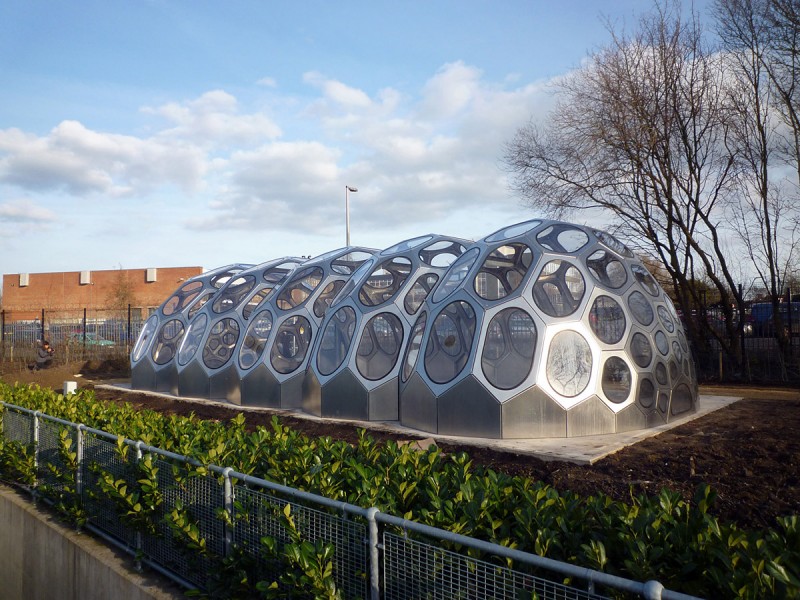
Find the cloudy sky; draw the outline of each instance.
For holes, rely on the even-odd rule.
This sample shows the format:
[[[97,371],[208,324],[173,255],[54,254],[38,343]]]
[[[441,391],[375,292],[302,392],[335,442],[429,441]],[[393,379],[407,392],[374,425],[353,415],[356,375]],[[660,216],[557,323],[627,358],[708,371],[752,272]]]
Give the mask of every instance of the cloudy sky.
[[[350,195],[351,243],[380,249],[424,233],[439,233],[477,239],[503,226],[535,216],[510,192],[502,163],[503,146],[520,126],[545,114],[552,103],[552,82],[580,64],[587,54],[610,40],[604,22],[634,24],[637,12],[650,6],[645,0],[545,0],[329,1],[83,0],[75,2],[4,0],[0,5],[0,273],[69,271],[181,266],[216,267],[232,263],[258,263],[284,255],[314,255],[345,245],[345,185],[359,188]]]

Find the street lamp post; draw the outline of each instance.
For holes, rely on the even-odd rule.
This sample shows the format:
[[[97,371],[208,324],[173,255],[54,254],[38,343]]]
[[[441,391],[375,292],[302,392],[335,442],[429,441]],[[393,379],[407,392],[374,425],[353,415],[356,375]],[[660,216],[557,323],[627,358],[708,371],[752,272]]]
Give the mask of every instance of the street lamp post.
[[[349,201],[349,192],[358,192],[358,188],[345,185],[346,191],[346,246],[350,247],[350,224]]]

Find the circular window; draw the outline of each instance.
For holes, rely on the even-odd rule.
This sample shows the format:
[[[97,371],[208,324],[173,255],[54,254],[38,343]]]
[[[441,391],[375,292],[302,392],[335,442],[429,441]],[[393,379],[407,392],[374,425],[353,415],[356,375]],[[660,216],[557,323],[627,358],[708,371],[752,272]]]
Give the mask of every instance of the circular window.
[[[344,362],[351,344],[356,324],[356,314],[352,307],[345,306],[335,312],[326,325],[321,338],[320,347],[317,353],[317,367],[322,375],[330,375]]]
[[[639,264],[631,264],[631,270],[635,278],[645,289],[648,293],[654,297],[659,297],[659,286],[653,277],[645,267]]]
[[[370,380],[379,380],[389,374],[396,364],[401,348],[403,337],[403,328],[401,322],[393,313],[382,313],[369,320],[363,330],[356,355],[356,366],[361,375]]]
[[[437,282],[440,277],[434,273],[429,273],[420,276],[409,290],[404,299],[404,309],[411,315],[415,314]]]
[[[229,281],[224,288],[220,290],[216,296],[212,305],[212,309],[215,313],[220,314],[233,309],[251,292],[255,285],[257,279],[252,275],[248,275],[235,278]]]
[[[324,317],[325,313],[345,284],[345,280],[336,280],[329,283],[323,290],[314,302],[313,309],[314,314],[319,318]]]
[[[496,300],[505,297],[519,287],[532,262],[532,253],[529,247],[523,244],[511,244],[496,248],[487,256],[474,280],[474,290],[482,298],[489,300]]]
[[[654,321],[654,314],[652,306],[646,297],[640,291],[633,291],[628,297],[628,305],[633,315],[639,323],[645,326],[649,326]]]
[[[620,357],[612,356],[604,364],[601,383],[603,392],[608,400],[615,403],[623,403],[628,399],[631,389],[631,372],[629,367],[625,361]]]
[[[536,239],[543,247],[555,252],[570,253],[575,253],[584,247],[588,243],[589,238],[586,232],[571,225],[558,223],[546,228],[537,235]]]
[[[434,237],[431,235],[425,235],[401,242],[384,250],[379,254],[384,255],[388,255],[406,251],[427,242]]]
[[[683,361],[683,352],[678,342],[673,340],[672,345],[672,349],[676,359],[679,363]]]
[[[537,337],[537,331],[532,318],[524,311],[518,308],[509,308],[502,311],[493,317],[487,328],[481,359],[483,373],[491,384],[500,389],[511,389],[521,384],[528,376],[532,367]]]
[[[657,382],[662,386],[666,386],[668,383],[668,379],[667,370],[664,364],[658,361],[655,368],[655,374]]]
[[[183,322],[177,319],[173,319],[164,323],[161,327],[156,337],[151,354],[152,359],[156,364],[163,365],[168,363],[174,358],[185,331]]]
[[[671,317],[667,309],[662,305],[658,305],[657,312],[662,323],[667,332],[672,333],[675,328],[674,322]]]
[[[648,366],[652,359],[652,348],[646,336],[641,333],[635,332],[631,339],[631,354],[634,361],[638,366],[644,368]]]
[[[497,242],[513,238],[525,234],[541,224],[541,220],[532,220],[509,226],[494,233],[486,237],[484,241],[490,243]]]
[[[583,275],[572,263],[564,260],[554,260],[545,265],[533,287],[533,297],[536,304],[544,313],[552,317],[564,317],[572,314],[577,310],[584,295],[585,287]]]
[[[436,303],[440,302],[452,293],[466,278],[469,271],[479,256],[480,252],[478,248],[473,248],[462,255],[450,268],[441,283],[433,294],[432,301]]]
[[[211,328],[203,350],[203,361],[206,366],[212,369],[216,369],[221,367],[227,363],[231,357],[239,337],[240,329],[237,321],[230,318],[225,318],[216,322]]]
[[[427,318],[427,313],[421,313],[414,326],[409,337],[409,341],[403,364],[402,375],[401,375],[403,382],[407,381],[413,371],[417,361],[426,324]]]
[[[640,382],[639,388],[638,401],[641,407],[647,409],[651,408],[655,402],[655,387],[652,381],[648,378],[643,378]]]
[[[475,333],[476,317],[474,310],[467,302],[457,301],[446,306],[439,314],[433,322],[431,334],[428,339],[425,354],[425,366],[428,376],[436,383],[448,383],[461,373],[469,358]]]
[[[566,397],[574,397],[581,393],[587,386],[590,380],[593,361],[590,346],[580,333],[570,330],[566,330],[556,334],[551,341],[546,364],[546,376],[553,390]]]
[[[363,263],[371,258],[372,254],[361,250],[356,250],[343,255],[331,261],[331,271],[344,275],[353,275]]]
[[[626,245],[619,241],[617,238],[610,234],[599,230],[592,230],[597,239],[609,248],[618,254],[625,257],[630,258],[634,258],[634,253],[628,249]]]
[[[323,276],[323,269],[318,266],[312,266],[301,270],[281,291],[275,303],[279,309],[286,311],[290,310],[303,304],[320,284]]]
[[[660,330],[658,330],[655,335],[655,343],[658,350],[662,355],[666,356],[669,351],[669,344],[666,335]]]
[[[305,359],[311,340],[311,326],[308,320],[302,316],[293,316],[283,321],[277,330],[271,350],[270,360],[273,367],[278,373],[285,374],[291,373],[298,369]]]
[[[189,363],[195,355],[199,348],[207,326],[208,321],[208,317],[205,313],[201,313],[192,321],[180,346],[178,353],[178,363],[183,366]]]
[[[465,252],[465,246],[459,242],[451,240],[440,240],[429,245],[419,251],[419,256],[423,263],[433,267],[442,268],[447,268]]]
[[[610,252],[603,250],[597,250],[586,259],[586,263],[590,272],[597,282],[604,286],[613,289],[618,289],[624,286],[627,281],[627,273],[623,264],[618,260]]]
[[[158,318],[156,315],[152,315],[147,321],[139,335],[136,343],[132,352],[132,360],[135,362],[141,359],[144,354],[151,339],[155,333],[158,325]]]
[[[263,310],[255,317],[246,330],[243,342],[239,355],[239,363],[242,369],[249,369],[259,360],[263,353],[271,331],[273,322],[271,313],[267,310]]]
[[[187,316],[190,322],[196,314],[201,310],[210,299],[214,296],[215,292],[210,292],[205,294],[195,301],[193,305],[189,309]]]
[[[607,344],[615,344],[621,340],[625,331],[626,325],[625,315],[621,307],[615,300],[608,296],[597,296],[593,303],[589,313],[589,323],[592,330],[599,340]]]
[[[393,298],[404,284],[411,272],[411,261],[403,257],[397,257],[379,264],[362,285],[358,295],[359,299],[363,305],[370,307],[379,305],[389,301]]]
[[[202,289],[203,285],[201,281],[190,281],[185,284],[166,301],[162,308],[162,315],[169,316],[180,311],[191,303],[195,299]]]

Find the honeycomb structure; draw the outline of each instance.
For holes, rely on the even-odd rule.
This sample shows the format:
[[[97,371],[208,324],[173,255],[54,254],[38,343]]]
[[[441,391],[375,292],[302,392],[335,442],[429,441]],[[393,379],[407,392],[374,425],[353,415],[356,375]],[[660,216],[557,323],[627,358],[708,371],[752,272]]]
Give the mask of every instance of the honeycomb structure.
[[[658,426],[697,409],[698,393],[694,366],[683,327],[670,299],[634,253],[608,232],[565,222],[539,219],[508,226],[476,242],[432,234],[401,242],[382,251],[350,246],[310,259],[286,257],[255,266],[238,264],[215,269],[182,284],[147,321],[131,354],[132,387],[194,397],[224,399],[240,405],[302,410],[321,417],[397,422],[411,428],[442,435],[505,439],[597,435]]]

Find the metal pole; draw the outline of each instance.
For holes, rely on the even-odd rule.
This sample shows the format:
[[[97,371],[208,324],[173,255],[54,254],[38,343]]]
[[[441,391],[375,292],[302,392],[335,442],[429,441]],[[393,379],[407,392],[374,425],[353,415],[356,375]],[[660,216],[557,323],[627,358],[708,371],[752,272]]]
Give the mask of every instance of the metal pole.
[[[43,342],[45,338],[45,310],[46,309],[42,308],[41,313],[41,336],[40,338]]]
[[[86,341],[87,318],[87,309],[88,308],[84,307],[83,312],[83,320],[82,327],[83,333],[82,338],[83,344],[85,347]]]
[[[358,188],[345,185],[346,191],[346,246],[350,247],[350,222],[349,199],[349,192],[358,192]]]

